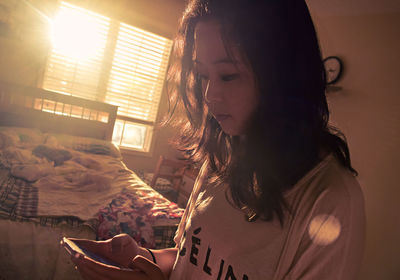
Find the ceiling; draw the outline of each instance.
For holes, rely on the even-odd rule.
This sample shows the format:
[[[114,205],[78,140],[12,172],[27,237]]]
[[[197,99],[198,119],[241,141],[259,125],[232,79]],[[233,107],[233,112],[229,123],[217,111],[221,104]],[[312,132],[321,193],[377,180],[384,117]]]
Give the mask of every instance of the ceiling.
[[[318,16],[339,16],[360,15],[371,14],[394,13],[400,13],[400,0],[306,0],[310,10],[312,13]]]

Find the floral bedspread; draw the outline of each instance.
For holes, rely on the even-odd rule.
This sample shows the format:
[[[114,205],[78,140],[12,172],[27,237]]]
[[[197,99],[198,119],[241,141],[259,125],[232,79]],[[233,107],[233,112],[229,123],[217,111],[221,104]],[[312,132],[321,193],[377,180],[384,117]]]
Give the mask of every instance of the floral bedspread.
[[[112,200],[110,204],[99,211],[98,218],[99,222],[98,233],[98,239],[103,240],[107,239],[117,234],[122,233],[126,233],[133,237],[141,246],[149,248],[155,248],[156,247],[153,227],[158,219],[174,219],[177,224],[184,211],[174,203],[170,202],[154,191],[138,190],[140,191],[125,190]]]

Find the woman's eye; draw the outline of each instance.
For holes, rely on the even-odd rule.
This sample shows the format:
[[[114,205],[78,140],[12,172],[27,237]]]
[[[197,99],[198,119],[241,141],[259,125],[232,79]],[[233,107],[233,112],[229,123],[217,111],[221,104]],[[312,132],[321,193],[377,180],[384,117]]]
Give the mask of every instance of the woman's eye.
[[[223,81],[231,81],[236,79],[239,78],[239,74],[237,73],[232,74],[222,75],[221,78]]]

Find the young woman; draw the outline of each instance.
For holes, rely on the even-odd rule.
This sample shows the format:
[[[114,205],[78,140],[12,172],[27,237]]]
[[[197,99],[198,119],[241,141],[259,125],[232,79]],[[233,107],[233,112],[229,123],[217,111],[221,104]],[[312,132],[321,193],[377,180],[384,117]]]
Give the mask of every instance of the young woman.
[[[356,279],[363,252],[365,229],[365,219],[363,195],[355,177],[356,171],[352,168],[347,144],[341,133],[328,124],[329,114],[325,93],[325,75],[315,30],[305,2],[301,0],[194,0],[189,3],[182,19],[174,53],[178,64],[170,78],[178,85],[177,90],[189,120],[181,139],[182,147],[191,158],[203,163],[200,173],[175,237],[176,248],[150,251],[140,247],[127,235],[120,235],[103,242],[77,240],[81,245],[135,271],[128,271],[108,267],[81,256],[73,259],[85,279],[330,279]]]

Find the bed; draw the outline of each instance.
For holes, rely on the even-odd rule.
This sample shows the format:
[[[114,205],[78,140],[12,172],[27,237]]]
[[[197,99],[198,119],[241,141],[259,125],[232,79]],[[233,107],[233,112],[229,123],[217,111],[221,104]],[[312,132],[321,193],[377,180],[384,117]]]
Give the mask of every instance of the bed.
[[[183,213],[182,209],[162,196],[142,181],[135,172],[128,169],[122,161],[119,149],[110,142],[117,111],[117,107],[99,102],[92,101],[35,88],[1,82],[0,87],[0,279],[80,279],[67,254],[58,244],[62,236],[104,240],[120,233],[128,233],[144,247],[157,248],[172,246],[172,237]]]

